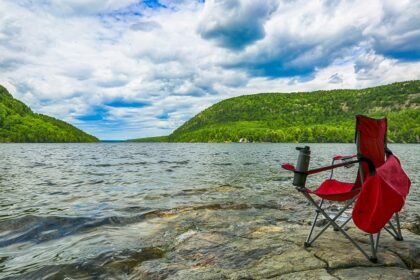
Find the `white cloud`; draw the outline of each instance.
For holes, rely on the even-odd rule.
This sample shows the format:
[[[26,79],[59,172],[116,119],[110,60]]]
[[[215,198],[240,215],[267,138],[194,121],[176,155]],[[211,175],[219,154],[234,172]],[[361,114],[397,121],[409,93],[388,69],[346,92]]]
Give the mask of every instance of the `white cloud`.
[[[14,95],[32,107],[34,111],[51,115],[70,122],[103,139],[116,139],[168,134],[195,114],[214,103],[229,97],[259,92],[282,92],[338,88],[358,88],[398,81],[420,78],[418,1],[302,1],[263,1],[237,0],[233,1],[211,0],[204,4],[199,1],[146,1],[52,0],[38,1],[0,1],[0,83],[6,86]],[[135,105],[124,107],[124,102]]]
[[[251,44],[260,39],[264,38],[265,34],[264,26],[270,15],[277,7],[277,1],[229,0],[208,0],[202,13],[198,28],[198,32],[203,38],[213,40],[219,45],[230,49],[239,50]]]

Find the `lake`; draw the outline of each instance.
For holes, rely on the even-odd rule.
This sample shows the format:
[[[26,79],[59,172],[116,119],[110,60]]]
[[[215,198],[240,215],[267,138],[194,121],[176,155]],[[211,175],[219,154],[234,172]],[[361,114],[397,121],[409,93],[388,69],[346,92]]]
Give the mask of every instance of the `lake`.
[[[291,174],[279,168],[282,163],[295,163],[297,158],[296,144],[209,144],[157,143],[94,143],[90,144],[0,144],[0,278],[49,279],[87,279],[106,278],[110,270],[101,270],[102,265],[136,256],[138,264],[148,256],[157,257],[162,256],[152,250],[171,236],[171,231],[161,227],[159,219],[182,209],[206,207],[268,207],[275,208],[286,203],[300,203],[301,198],[291,185]],[[403,216],[409,219],[420,212],[420,164],[420,145],[393,144],[389,147],[400,159],[412,182],[411,192],[408,198]],[[312,151],[311,168],[330,164],[333,154],[354,154],[355,144],[310,144]],[[302,210],[293,214],[289,221],[299,223],[307,219],[308,209],[302,204]],[[356,168],[337,170],[337,176],[342,179],[353,180]],[[325,174],[313,176],[309,183],[314,186],[329,176]],[[138,252],[146,253],[138,257]]]

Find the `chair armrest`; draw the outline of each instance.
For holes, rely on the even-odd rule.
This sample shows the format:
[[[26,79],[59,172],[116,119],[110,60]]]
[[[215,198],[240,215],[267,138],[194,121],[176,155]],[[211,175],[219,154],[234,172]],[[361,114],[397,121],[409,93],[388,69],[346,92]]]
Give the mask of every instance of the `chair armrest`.
[[[314,174],[328,170],[335,169],[335,168],[347,166],[347,165],[359,162],[359,160],[352,160],[354,161],[346,162],[342,163],[328,166],[315,169],[309,170],[306,172],[302,172],[296,171],[296,167],[291,164],[285,164],[281,165],[282,168],[288,170],[288,171],[292,171],[298,173],[303,173],[309,175]]]
[[[328,166],[315,169],[309,170],[305,173],[309,175],[314,174],[325,171],[333,169],[340,167],[342,167],[346,166],[350,164],[357,163],[361,160],[358,159],[356,160],[350,161],[341,163]]]
[[[357,155],[355,154],[353,155],[347,156],[339,155],[335,155],[333,158],[334,161],[339,160],[346,160],[357,157]]]
[[[280,166],[282,167],[282,168],[287,170],[289,171],[293,171],[294,173],[295,169],[295,165],[294,167],[292,164],[284,164]]]

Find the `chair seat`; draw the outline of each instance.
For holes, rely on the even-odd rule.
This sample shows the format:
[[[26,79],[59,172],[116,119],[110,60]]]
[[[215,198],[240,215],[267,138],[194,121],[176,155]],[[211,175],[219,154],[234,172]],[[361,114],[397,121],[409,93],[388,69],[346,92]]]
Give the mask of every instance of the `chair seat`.
[[[312,193],[320,197],[328,200],[337,201],[344,201],[352,198],[357,195],[360,191],[360,189],[355,189],[353,183],[343,182],[332,179],[328,179],[323,182],[317,189],[313,191],[308,189],[307,192]]]

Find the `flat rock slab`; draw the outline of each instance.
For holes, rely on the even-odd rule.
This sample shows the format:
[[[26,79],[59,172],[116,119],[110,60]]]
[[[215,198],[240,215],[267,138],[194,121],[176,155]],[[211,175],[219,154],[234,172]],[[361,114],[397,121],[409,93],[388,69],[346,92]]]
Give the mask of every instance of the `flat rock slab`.
[[[404,229],[402,233],[404,240],[402,241],[397,241],[392,238],[388,235],[383,234],[382,240],[380,244],[383,248],[389,251],[393,252],[401,258],[410,269],[420,269],[420,239],[419,235],[416,235]]]
[[[313,270],[292,273],[288,274],[285,274],[277,277],[271,278],[274,280],[287,280],[291,279],[310,280],[315,280],[313,279],[322,280],[335,280],[339,279],[329,273],[324,269],[315,269]]]
[[[252,279],[266,279],[294,272],[304,271],[317,269],[327,267],[326,263],[318,259],[312,254],[298,248],[293,248],[279,255],[269,255],[265,256],[260,260],[256,261],[250,265],[247,269],[246,276]]]
[[[342,280],[351,279],[377,280],[411,280],[409,279],[416,280],[414,273],[402,268],[396,267],[369,267],[371,268],[363,267],[355,267],[353,268],[345,269],[341,269],[334,272],[332,274]]]
[[[394,253],[380,248],[377,255],[378,259],[378,263],[373,263],[367,260],[365,256],[354,246],[339,232],[326,232],[313,246],[308,248],[309,251],[314,253],[315,256],[325,261],[331,269],[361,266],[396,266],[405,268],[406,266],[402,260]],[[363,249],[369,254],[370,252],[370,247],[366,244],[360,244]]]
[[[405,240],[401,242],[396,241],[383,233],[378,254],[378,263],[372,263],[340,233],[329,229],[309,248],[302,247],[309,227],[305,224],[287,220],[288,208],[284,212],[280,209],[244,207],[231,207],[227,209],[201,207],[197,209],[184,209],[167,219],[166,227],[162,226],[166,242],[162,258],[145,261],[133,268],[129,274],[129,278],[134,279],[206,280],[215,279],[249,280],[254,279],[375,279],[419,279],[419,265],[420,237],[407,231],[403,232]],[[350,223],[347,232],[357,240],[369,253],[368,236],[356,230]],[[166,219],[160,215],[158,219]]]
[[[420,236],[413,233],[407,230],[402,230],[402,234],[404,239],[403,241],[399,241],[395,240],[392,236],[385,231],[381,231],[380,241],[379,246],[380,244],[379,252],[391,252],[398,256],[405,264],[409,269],[420,269]],[[353,226],[349,231],[351,235],[356,237],[355,239],[361,242],[366,243],[368,239],[368,235],[362,233]]]

